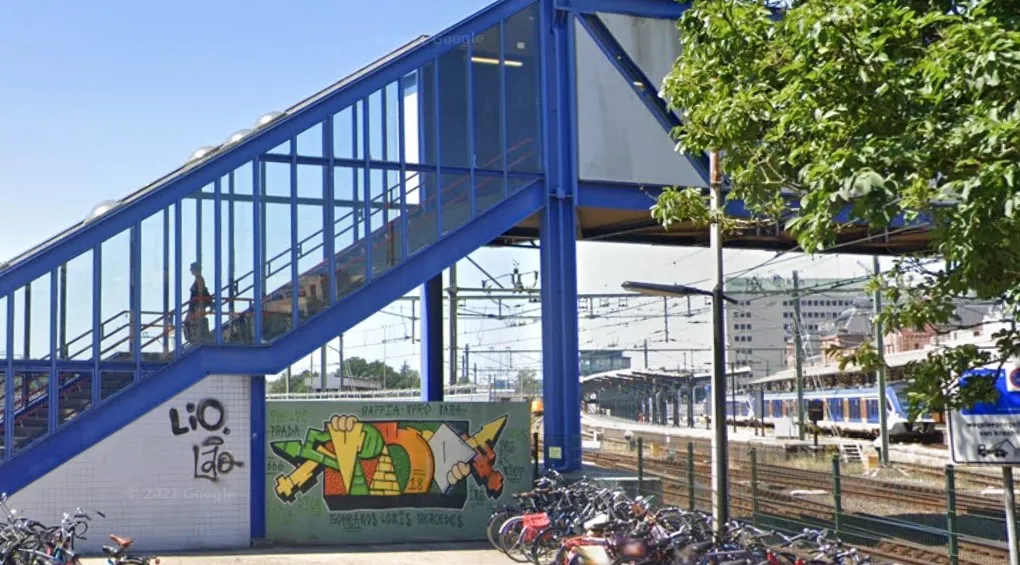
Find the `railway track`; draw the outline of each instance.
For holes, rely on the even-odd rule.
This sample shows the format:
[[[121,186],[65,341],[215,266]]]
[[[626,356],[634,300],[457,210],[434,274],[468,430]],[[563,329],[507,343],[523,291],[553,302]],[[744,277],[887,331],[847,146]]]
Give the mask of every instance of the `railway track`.
[[[826,524],[833,519],[834,508],[830,497],[823,501],[787,494],[793,489],[831,491],[833,478],[829,474],[774,465],[758,464],[758,488],[759,511],[797,521],[812,519]],[[945,512],[945,494],[925,487],[848,476],[842,478],[843,497],[862,497],[867,500],[879,499],[886,506],[916,512],[919,508],[939,513]],[[883,540],[872,546],[862,547],[862,551],[906,565],[948,565],[949,560],[945,550],[934,551],[930,548],[903,541]],[[646,457],[644,461],[644,472],[663,481],[664,502],[685,507],[689,504],[689,489],[686,483],[687,472],[684,465]],[[752,505],[751,472],[748,465],[735,460],[731,465],[731,485],[730,501],[734,514],[752,515]],[[1008,554],[1004,548],[992,542],[961,541],[959,562],[963,565],[992,565],[1007,562]],[[630,454],[596,453],[588,455],[589,460],[599,466],[637,471],[637,458]],[[979,497],[960,494],[957,499],[959,512],[993,512],[998,510]],[[695,483],[710,483],[710,466],[703,462],[695,461]],[[696,490],[695,500],[699,508],[711,508],[711,500]],[[844,510],[844,517],[857,515]]]

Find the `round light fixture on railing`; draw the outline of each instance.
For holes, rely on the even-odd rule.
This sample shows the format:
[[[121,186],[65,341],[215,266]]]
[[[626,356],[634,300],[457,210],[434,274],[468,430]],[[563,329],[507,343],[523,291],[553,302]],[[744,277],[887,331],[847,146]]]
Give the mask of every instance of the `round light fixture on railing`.
[[[253,131],[250,129],[242,129],[235,132],[226,139],[224,145],[232,145],[239,142],[249,135]]]
[[[119,202],[115,200],[105,200],[96,205],[90,212],[85,219],[85,223],[91,222],[104,215],[119,205]]]
[[[274,111],[266,113],[259,117],[255,124],[255,129],[260,128],[273,122],[282,117],[285,114],[282,112]]]
[[[216,146],[204,146],[194,151],[188,159],[188,163],[203,159],[216,151],[220,147]]]

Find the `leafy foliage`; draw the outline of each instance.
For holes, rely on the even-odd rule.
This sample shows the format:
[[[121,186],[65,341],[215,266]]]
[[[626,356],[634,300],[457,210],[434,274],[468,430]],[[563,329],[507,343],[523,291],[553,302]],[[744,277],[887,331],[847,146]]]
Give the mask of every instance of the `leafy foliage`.
[[[345,377],[351,377],[377,383],[384,389],[392,390],[416,388],[420,386],[420,380],[419,371],[413,370],[406,361],[398,370],[381,361],[369,361],[360,357],[345,358]],[[290,393],[302,393],[311,391],[313,384],[317,383],[320,377],[320,373],[307,370],[291,375]],[[286,375],[269,383],[269,393],[284,393],[286,385]]]
[[[683,123],[675,132],[678,150],[694,153],[719,150],[730,184],[729,198],[743,200],[760,222],[774,222],[793,234],[802,249],[810,254],[830,249],[849,226],[866,222],[874,229],[891,228],[898,219],[932,225],[931,251],[901,260],[875,284],[890,302],[879,317],[886,329],[952,327],[954,298],[1001,300],[1006,316],[1015,316],[1020,294],[1020,106],[1020,1],[1004,0],[961,2],[928,0],[793,0],[779,15],[763,2],[748,0],[697,0],[678,23],[683,53],[663,82],[661,96],[680,112]],[[998,335],[995,352],[965,347],[939,353],[907,369],[915,382],[909,393],[913,412],[969,405],[992,397],[995,389],[986,385],[956,387],[956,376],[971,366],[1005,360],[1020,351],[1020,338],[1014,329]],[[707,198],[695,190],[665,190],[651,213],[664,227],[680,221],[709,222]],[[868,368],[880,362],[880,357],[864,348],[846,358]]]

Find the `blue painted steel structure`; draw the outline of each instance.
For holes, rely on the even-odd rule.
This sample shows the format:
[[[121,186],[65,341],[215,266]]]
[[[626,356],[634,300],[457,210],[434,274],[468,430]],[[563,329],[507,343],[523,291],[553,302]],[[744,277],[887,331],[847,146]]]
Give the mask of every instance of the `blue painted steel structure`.
[[[0,267],[0,376],[3,380],[0,488],[13,493],[210,374],[263,375],[276,373],[423,283],[424,396],[433,401],[442,395],[441,274],[452,263],[509,232],[540,212],[546,463],[565,471],[580,467],[576,243],[579,205],[647,213],[651,197],[638,185],[578,179],[577,98],[575,21],[592,37],[629,83],[649,81],[593,14],[600,11],[672,19],[687,7],[669,0],[501,0],[432,38],[421,37],[281,114],[264,116],[253,130],[240,132],[221,145],[196,155],[183,167]],[[263,441],[252,438],[252,501],[265,497],[258,463],[264,455]],[[252,377],[252,426],[264,426],[264,377]],[[634,90],[667,130],[678,119],[643,89]],[[252,536],[259,536],[265,520],[261,508],[252,515]],[[699,156],[692,158],[698,170],[708,168]],[[743,213],[739,203],[730,203],[732,213]]]

